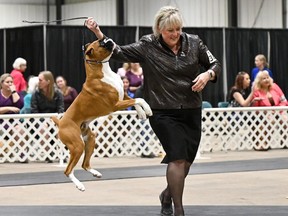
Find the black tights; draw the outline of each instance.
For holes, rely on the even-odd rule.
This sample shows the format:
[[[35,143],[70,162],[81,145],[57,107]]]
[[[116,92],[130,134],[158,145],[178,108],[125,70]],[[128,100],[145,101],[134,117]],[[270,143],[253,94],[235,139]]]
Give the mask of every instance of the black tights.
[[[167,187],[164,191],[164,198],[165,196],[164,202],[167,202],[172,199],[174,204],[174,215],[184,215],[183,203],[182,202],[183,193],[184,189],[185,179],[188,174],[190,169],[191,163],[185,160],[176,160],[178,161],[169,162],[167,168],[166,175],[167,183],[168,183]]]

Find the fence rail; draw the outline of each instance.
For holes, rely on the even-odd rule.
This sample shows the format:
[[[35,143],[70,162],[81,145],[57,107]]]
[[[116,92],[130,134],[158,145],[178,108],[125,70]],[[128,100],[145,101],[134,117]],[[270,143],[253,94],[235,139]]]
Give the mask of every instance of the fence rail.
[[[208,108],[202,110],[202,137],[200,145],[200,152],[215,151],[244,150],[267,148],[281,148],[288,147],[287,137],[288,117],[288,107],[262,107],[254,108],[251,107],[247,108]],[[28,114],[0,115],[1,124],[0,129],[0,163],[7,162],[26,161],[43,161],[47,158],[51,160],[58,160],[62,161],[69,156],[69,152],[57,137],[58,129],[49,117],[54,116],[60,117],[58,114],[52,113],[46,114]],[[123,156],[147,154],[153,153],[157,155],[163,152],[161,144],[151,128],[148,120],[146,121],[139,120],[135,111],[119,111],[110,115],[95,119],[90,124],[91,130],[97,134],[93,157],[104,157]]]

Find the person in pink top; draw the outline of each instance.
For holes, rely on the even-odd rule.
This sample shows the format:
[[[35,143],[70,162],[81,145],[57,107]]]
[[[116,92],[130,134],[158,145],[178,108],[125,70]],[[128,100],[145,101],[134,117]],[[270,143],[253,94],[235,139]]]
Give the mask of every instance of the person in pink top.
[[[287,100],[283,92],[279,86],[275,83],[274,83],[272,78],[269,76],[269,72],[265,70],[264,71],[260,71],[257,75],[255,81],[255,85],[254,83],[256,90],[254,91],[253,98],[255,99],[252,105],[253,106],[286,106],[288,105]]]
[[[252,106],[288,106],[287,101],[285,96],[283,92],[280,87],[276,84],[270,76],[268,71],[264,70],[259,72],[256,77],[254,85],[255,88],[253,96],[253,101]],[[255,142],[255,146],[254,149],[260,151],[266,151],[270,149],[268,145],[271,139],[271,136],[267,134],[272,131],[273,134],[273,129],[271,125],[275,124],[274,118],[267,113],[267,116],[260,116],[266,126],[266,128],[262,125],[259,126],[259,131],[257,132],[259,136],[254,138]],[[287,119],[286,115],[282,112],[281,119]],[[262,115],[266,114],[264,112]],[[281,123],[283,121],[280,121],[280,125]]]
[[[27,83],[23,75],[27,67],[27,63],[26,60],[20,57],[16,59],[13,64],[13,69],[11,72],[11,76],[13,77],[13,81],[17,92],[26,92],[27,88]]]

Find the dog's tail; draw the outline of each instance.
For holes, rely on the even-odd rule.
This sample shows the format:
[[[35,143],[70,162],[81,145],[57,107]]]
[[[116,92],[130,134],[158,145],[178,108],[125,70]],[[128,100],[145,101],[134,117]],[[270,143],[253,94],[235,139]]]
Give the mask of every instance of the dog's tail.
[[[57,117],[53,116],[52,115],[51,119],[57,126],[58,128],[59,124],[59,119]]]

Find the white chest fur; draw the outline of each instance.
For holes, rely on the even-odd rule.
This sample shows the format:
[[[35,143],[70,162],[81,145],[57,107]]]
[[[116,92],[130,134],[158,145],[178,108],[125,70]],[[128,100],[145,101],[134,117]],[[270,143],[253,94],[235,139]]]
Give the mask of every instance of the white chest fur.
[[[103,63],[103,67],[102,68],[104,76],[101,80],[102,81],[106,83],[111,85],[112,86],[118,91],[119,95],[119,100],[123,100],[124,96],[124,91],[123,82],[120,77],[119,75],[112,71],[110,67],[108,61],[107,63]]]

